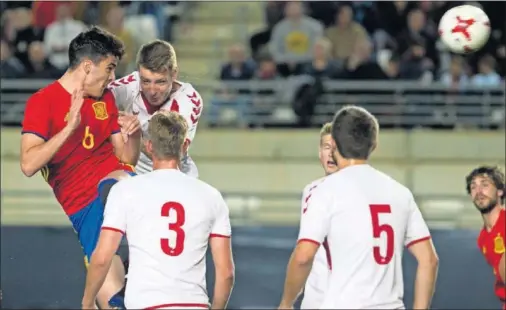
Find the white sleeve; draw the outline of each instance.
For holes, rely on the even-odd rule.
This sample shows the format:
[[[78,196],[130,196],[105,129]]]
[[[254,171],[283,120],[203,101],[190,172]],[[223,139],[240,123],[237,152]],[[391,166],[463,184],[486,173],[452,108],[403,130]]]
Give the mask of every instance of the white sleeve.
[[[310,198],[309,193],[310,195],[310,185],[306,185],[303,190],[302,194],[301,205],[301,214],[304,214],[304,211],[307,206],[307,202]]]
[[[134,103],[134,99],[133,92],[132,88],[134,88],[134,83],[138,83],[136,75],[133,73],[129,75],[116,80],[108,85],[108,88],[112,93],[114,95],[115,101],[119,111],[131,111]]]
[[[306,203],[306,206],[303,210],[299,232],[298,241],[311,241],[319,244],[323,243],[324,239],[328,235],[331,218],[332,198],[323,188],[319,187],[314,189],[310,194],[309,198]]]
[[[229,216],[229,209],[221,194],[218,193],[217,205],[215,219],[211,231],[210,237],[231,237],[231,226]]]
[[[102,229],[106,229],[110,230],[119,231],[125,234],[126,230],[126,212],[128,205],[128,199],[125,195],[125,190],[120,187],[118,183],[112,187],[107,199],[104,214],[104,219],[102,225]]]
[[[420,241],[428,240],[431,237],[430,232],[426,223],[412,195],[409,202],[410,206],[410,212],[407,225],[406,232],[405,241],[404,243],[406,247],[408,247]]]
[[[204,104],[203,100],[199,93],[195,91],[190,95],[188,97],[191,104],[191,109],[188,116],[185,116],[186,119],[189,120],[188,124],[189,126],[187,135],[187,139],[189,139],[192,143],[196,134],[198,123],[203,110]]]

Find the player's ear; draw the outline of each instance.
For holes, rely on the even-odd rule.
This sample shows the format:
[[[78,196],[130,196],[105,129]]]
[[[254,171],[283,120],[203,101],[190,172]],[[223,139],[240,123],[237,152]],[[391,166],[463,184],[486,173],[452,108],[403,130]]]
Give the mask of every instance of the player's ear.
[[[497,196],[502,197],[504,197],[504,190],[498,190],[497,192]]]
[[[186,139],[185,140],[183,144],[182,150],[183,154],[182,153],[183,157],[186,153],[187,154],[189,146],[190,146],[190,140]]]
[[[83,67],[85,75],[91,74],[90,73],[92,69],[92,61],[87,59],[83,61]]]
[[[178,68],[179,67],[175,67],[172,71],[171,76],[172,80],[175,81],[177,80],[179,71]]]
[[[148,153],[148,154],[152,156],[153,150],[153,145],[151,140],[147,139],[145,139],[144,142],[145,148]]]

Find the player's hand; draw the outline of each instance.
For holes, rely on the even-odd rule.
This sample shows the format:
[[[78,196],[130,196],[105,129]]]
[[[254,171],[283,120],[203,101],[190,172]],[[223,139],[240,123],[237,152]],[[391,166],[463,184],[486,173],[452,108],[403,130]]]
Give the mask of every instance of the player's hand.
[[[283,304],[280,304],[278,308],[279,310],[288,309],[293,309],[293,306],[288,305],[281,303]]]
[[[128,136],[132,135],[136,133],[140,133],[141,125],[141,124],[137,116],[137,115],[125,113],[126,112],[119,112],[118,123],[120,126],[123,134],[127,136]]]
[[[74,90],[71,98],[71,102],[70,109],[68,115],[68,117],[67,126],[73,131],[79,127],[81,120],[81,109],[83,105],[84,101],[84,93],[82,88],[81,88]]]

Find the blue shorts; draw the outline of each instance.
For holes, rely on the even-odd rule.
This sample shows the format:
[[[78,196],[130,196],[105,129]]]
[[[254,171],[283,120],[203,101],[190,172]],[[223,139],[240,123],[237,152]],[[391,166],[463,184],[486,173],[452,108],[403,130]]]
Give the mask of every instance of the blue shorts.
[[[98,195],[91,203],[76,213],[69,216],[71,222],[80,242],[82,248],[85,255],[85,261],[86,267],[94,250],[97,244],[103,221],[104,207]],[[128,171],[124,171],[133,176],[137,175],[135,173]]]

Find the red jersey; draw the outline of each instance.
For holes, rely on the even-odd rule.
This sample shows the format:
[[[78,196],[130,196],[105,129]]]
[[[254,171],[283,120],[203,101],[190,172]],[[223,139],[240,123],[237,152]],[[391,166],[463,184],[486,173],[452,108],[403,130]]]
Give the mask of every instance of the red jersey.
[[[484,227],[481,231],[478,237],[478,245],[486,259],[487,263],[492,266],[496,279],[495,288],[495,292],[499,299],[504,303],[506,303],[506,288],[505,284],[500,277],[499,270],[499,263],[502,256],[505,252],[505,243],[504,239],[506,236],[506,212],[503,208],[500,213],[499,217],[493,228],[489,231]]]
[[[88,205],[98,195],[97,188],[99,181],[113,171],[126,168],[115,155],[110,138],[113,134],[120,134],[120,129],[118,122],[118,111],[111,93],[107,90],[99,100],[86,98],[81,109],[81,124],[68,139],[46,166],[41,169],[41,174],[52,188],[57,199],[67,215],[72,215]],[[71,94],[66,91],[58,81],[57,81],[36,92],[27,101],[24,116],[22,134],[29,133],[37,135],[47,141],[63,129],[66,125],[71,102]]]

